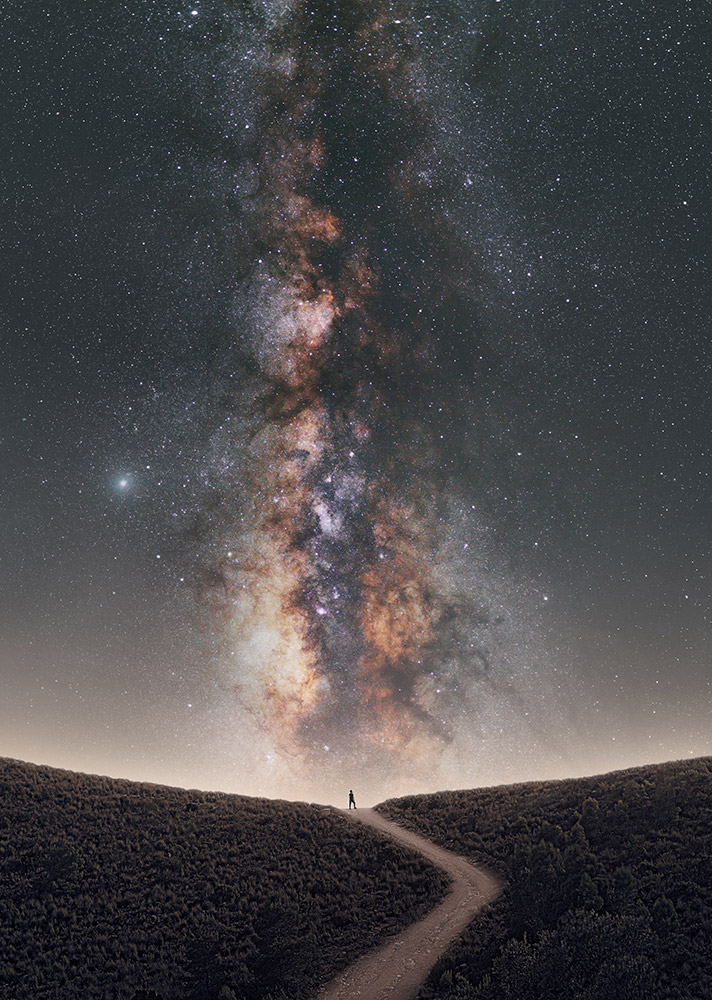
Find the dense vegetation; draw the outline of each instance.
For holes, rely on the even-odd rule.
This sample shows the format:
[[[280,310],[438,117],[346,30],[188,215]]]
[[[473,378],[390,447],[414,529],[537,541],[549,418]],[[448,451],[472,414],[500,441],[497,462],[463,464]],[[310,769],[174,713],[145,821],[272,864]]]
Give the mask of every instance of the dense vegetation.
[[[161,997],[167,1000],[248,1000],[304,997],[356,956],[426,912],[445,891],[444,877],[420,858],[328,808],[215,793],[194,792],[78,774],[0,759],[0,999],[125,1000]]]
[[[712,995],[712,757],[645,767],[592,778],[443,793],[392,800],[377,808],[385,815],[456,852],[482,862],[501,873],[509,883],[502,897],[473,923],[462,941],[437,965],[421,997],[442,1000],[616,1000],[689,1000]]]

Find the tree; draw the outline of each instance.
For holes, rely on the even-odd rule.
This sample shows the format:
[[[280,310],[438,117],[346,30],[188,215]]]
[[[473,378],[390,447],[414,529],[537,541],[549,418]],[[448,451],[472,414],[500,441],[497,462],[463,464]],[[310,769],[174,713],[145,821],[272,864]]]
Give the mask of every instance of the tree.
[[[39,852],[35,857],[36,868],[35,879],[35,889],[39,894],[52,893],[69,893],[79,888],[83,877],[84,862],[77,848],[66,840],[59,840],[48,847],[44,853]]]
[[[589,841],[596,841],[600,833],[601,827],[600,807],[598,802],[595,798],[587,797],[582,804],[581,813],[581,823]]]
[[[254,967],[255,979],[266,992],[288,982],[295,996],[309,986],[314,979],[318,954],[317,942],[307,913],[297,900],[282,889],[274,891],[260,909],[254,924],[259,958]]]
[[[186,954],[188,979],[187,983],[191,1000],[215,1000],[221,986],[225,981],[224,971],[221,967],[219,929],[213,920],[207,919],[197,922],[192,936],[186,946]]]

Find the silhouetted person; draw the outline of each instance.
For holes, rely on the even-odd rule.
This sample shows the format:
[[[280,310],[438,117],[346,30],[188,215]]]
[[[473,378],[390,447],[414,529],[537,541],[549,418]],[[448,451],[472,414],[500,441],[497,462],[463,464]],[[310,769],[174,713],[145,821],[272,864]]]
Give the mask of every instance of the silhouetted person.
[[[353,790],[349,790],[349,811],[352,807],[356,810],[356,805]]]

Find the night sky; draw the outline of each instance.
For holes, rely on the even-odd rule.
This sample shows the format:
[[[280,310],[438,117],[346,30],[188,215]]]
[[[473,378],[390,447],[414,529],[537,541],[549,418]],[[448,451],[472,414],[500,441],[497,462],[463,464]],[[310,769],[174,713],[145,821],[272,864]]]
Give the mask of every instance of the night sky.
[[[292,0],[46,4],[10,2],[2,35],[2,369],[0,373],[0,754],[90,772],[230,791],[340,802],[349,786],[375,801],[402,792],[581,774],[710,752],[711,564],[710,124],[712,20],[707,3],[476,0]]]

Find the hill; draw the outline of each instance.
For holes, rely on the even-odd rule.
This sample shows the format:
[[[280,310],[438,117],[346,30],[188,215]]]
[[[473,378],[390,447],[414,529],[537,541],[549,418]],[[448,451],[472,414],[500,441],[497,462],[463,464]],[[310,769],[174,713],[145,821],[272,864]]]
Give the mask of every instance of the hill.
[[[255,1000],[305,997],[361,953],[424,914],[446,892],[445,878],[417,855],[348,820],[329,807],[191,791],[91,776],[0,758],[0,999],[129,1000],[159,996],[169,1000]]]
[[[435,969],[421,997],[444,1000],[618,1000],[689,1000],[712,995],[712,757],[632,769],[596,777],[405,797],[377,806],[385,816],[456,852],[497,869],[509,883],[502,897],[472,924],[465,935]]]

